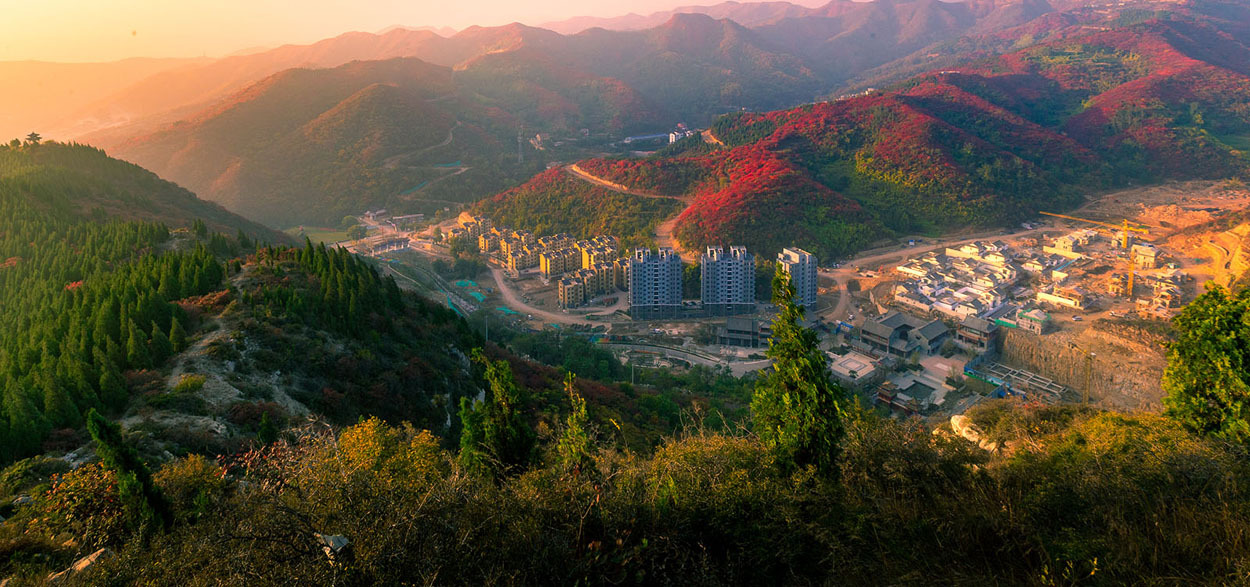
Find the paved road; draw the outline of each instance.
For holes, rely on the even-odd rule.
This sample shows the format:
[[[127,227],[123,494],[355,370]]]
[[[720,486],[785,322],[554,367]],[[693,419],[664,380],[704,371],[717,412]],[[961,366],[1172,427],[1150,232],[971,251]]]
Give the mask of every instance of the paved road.
[[[625,350],[635,350],[662,353],[667,356],[683,360],[695,364],[711,367],[727,366],[735,377],[740,377],[747,373],[759,370],[771,365],[771,359],[766,359],[751,361],[730,361],[701,353],[695,353],[682,349],[661,345],[650,344],[606,343],[607,347]]]
[[[523,301],[512,288],[502,270],[491,265],[490,270],[506,306],[524,314],[532,315],[545,321],[566,324],[580,324],[592,326],[605,326],[610,330],[611,324],[604,321],[593,321],[570,314],[559,312],[552,312],[531,306]]]

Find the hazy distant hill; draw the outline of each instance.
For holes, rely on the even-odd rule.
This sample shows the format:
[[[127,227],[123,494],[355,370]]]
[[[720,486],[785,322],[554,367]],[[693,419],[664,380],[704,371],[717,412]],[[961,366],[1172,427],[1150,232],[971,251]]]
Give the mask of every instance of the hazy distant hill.
[[[771,23],[784,18],[804,17],[813,14],[814,10],[805,6],[788,2],[743,2],[730,1],[708,6],[682,6],[671,10],[654,12],[646,15],[632,14],[614,17],[599,17],[581,16],[538,25],[543,28],[567,35],[575,34],[594,28],[619,31],[641,30],[661,25],[677,14],[702,14],[717,19],[726,19],[747,27],[752,27]]]
[[[727,110],[784,107],[827,93],[857,74],[908,55],[931,44],[1018,25],[1052,10],[1045,0],[948,2],[936,0],[880,0],[873,2],[834,1],[815,9],[782,2],[726,3],[710,7],[690,7],[653,15],[629,30],[594,29],[571,35],[516,24],[498,27],[470,27],[446,38],[428,30],[393,28],[381,34],[350,33],[305,46],[286,46],[159,74],[125,88],[106,92],[86,86],[92,102],[78,109],[62,109],[57,121],[39,129],[49,136],[84,137],[94,143],[106,144],[146,133],[190,115],[271,74],[293,67],[332,68],[352,61],[413,57],[452,67],[486,54],[526,49],[546,53],[549,61],[568,64],[590,75],[618,78],[670,111],[699,124]]]
[[[587,127],[623,132],[654,127],[665,120],[646,101],[618,81],[583,74],[511,53],[484,55],[458,71],[414,59],[357,62],[333,69],[294,69],[272,76],[186,121],[113,147],[114,152],[183,184],[241,214],[277,226],[310,223],[337,223],[344,215],[384,206],[430,211],[517,183],[543,165],[527,144],[527,163],[516,163],[516,135],[521,128],[572,133]]]
[[[0,62],[0,80],[3,80],[4,91],[0,93],[0,138],[6,140],[36,131],[49,135],[51,128],[62,126],[62,118],[68,113],[83,109],[101,97],[114,93],[161,72],[204,64],[208,59],[150,59],[139,58],[107,63],[55,63],[35,61],[20,61]]]

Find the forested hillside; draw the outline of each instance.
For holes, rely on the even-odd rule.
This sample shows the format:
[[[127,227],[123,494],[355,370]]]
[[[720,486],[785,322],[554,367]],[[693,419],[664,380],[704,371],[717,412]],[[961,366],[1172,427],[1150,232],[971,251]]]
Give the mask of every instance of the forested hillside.
[[[664,219],[682,209],[682,204],[675,199],[645,197],[619,193],[570,176],[563,169],[555,168],[546,171],[524,185],[478,203],[474,208],[476,212],[491,218],[501,226],[528,230],[541,235],[568,233],[577,238],[588,238],[603,234],[617,236],[627,247],[649,243],[656,226]]]
[[[220,206],[200,199],[194,194],[136,165],[112,158],[99,149],[84,145],[14,140],[0,146],[0,180],[4,181],[9,197],[34,207],[42,213],[68,222],[114,218],[160,222],[181,227],[196,219],[202,220],[208,229],[233,235],[239,231],[260,242],[283,243],[289,237],[226,211]],[[16,217],[4,217],[5,222],[17,221]]]
[[[480,374],[484,393],[459,400],[458,430],[439,434],[370,417],[344,427],[294,422],[284,431],[262,415],[253,447],[212,461],[201,453],[143,458],[143,431],[125,433],[95,413],[89,430],[102,461],[70,469],[62,460],[44,457],[23,460],[0,473],[0,494],[24,492],[34,497],[5,508],[0,540],[0,575],[34,583],[95,549],[109,548],[74,579],[117,584],[159,582],[175,577],[190,584],[286,581],[359,584],[450,583],[725,584],[897,583],[1048,584],[1239,583],[1245,580],[1250,472],[1244,463],[1246,374],[1231,366],[1245,361],[1247,293],[1210,292],[1182,313],[1164,384],[1169,390],[1167,414],[1117,414],[1076,406],[1026,406],[1011,400],[986,401],[935,430],[920,419],[890,420],[860,406],[830,382],[815,333],[803,327],[791,288],[776,279],[774,299],[780,308],[768,354],[777,366],[755,380],[748,429],[714,427],[707,411],[686,411],[682,430],[655,447],[627,448],[615,419],[591,419],[580,379],[565,373],[561,390],[516,368],[527,364],[474,350],[461,364]],[[350,258],[318,247],[261,251],[248,265],[262,292],[299,273],[358,292],[346,283],[373,283]],[[360,339],[336,286],[324,285],[321,296],[242,296],[252,318],[268,315],[264,330],[309,324]],[[369,324],[391,337],[377,321],[395,317],[395,289],[384,283]],[[573,356],[578,369],[594,368]]]
[[[1243,138],[1250,135],[1250,36],[1226,20],[1202,17],[1172,16],[1052,41],[952,71],[924,74],[882,92],[782,111],[727,115],[712,125],[709,138],[719,149],[683,143],[644,160],[579,162],[604,179],[633,188],[657,190],[694,199],[678,220],[674,235],[691,250],[708,244],[741,243],[769,252],[792,243],[834,258],[864,247],[884,227],[887,235],[932,234],[955,228],[1012,224],[1041,210],[1073,207],[1086,194],[1111,187],[1168,180],[1238,176],[1250,169]]]
[[[217,227],[235,227],[240,240],[252,242],[244,228],[261,237],[275,236],[136,167],[110,158],[88,147],[30,142],[0,146],[0,257],[0,319],[6,326],[0,330],[0,459],[6,461],[37,452],[53,430],[77,428],[88,408],[121,410],[129,401],[122,372],[159,364],[186,344],[187,316],[174,301],[219,289],[226,269],[215,257],[238,251],[238,242],[215,233],[211,238],[202,214]],[[198,242],[176,246],[166,225],[156,221],[193,224]]]
[[[0,330],[0,463],[41,453],[68,451],[82,446],[85,414],[92,409],[124,421],[128,429],[142,430],[148,452],[231,454],[255,439],[262,419],[277,427],[309,417],[344,425],[366,415],[415,424],[454,440],[460,423],[453,418],[459,399],[478,394],[477,372],[467,358],[483,341],[458,314],[439,304],[402,291],[370,264],[339,248],[269,245],[237,228],[230,237],[213,229],[229,226],[256,227],[133,165],[111,159],[89,147],[21,142],[0,148],[0,320],[10,326]],[[514,341],[524,353],[604,381],[580,381],[576,387],[593,400],[590,413],[596,422],[614,421],[627,445],[647,448],[676,425],[677,410],[699,396],[676,393],[674,379],[660,377],[645,390],[624,392],[613,383],[624,379],[612,356],[592,347],[581,348],[582,362],[569,362],[552,350],[566,345],[534,338]],[[491,345],[490,354],[509,359],[535,394],[528,417],[539,418],[560,398],[557,372]],[[201,212],[213,219],[211,225],[197,216]]]

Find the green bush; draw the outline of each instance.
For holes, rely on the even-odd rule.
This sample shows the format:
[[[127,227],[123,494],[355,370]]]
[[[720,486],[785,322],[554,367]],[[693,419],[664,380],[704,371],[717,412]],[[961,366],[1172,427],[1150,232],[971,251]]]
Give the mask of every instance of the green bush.
[[[183,374],[175,385],[173,391],[176,394],[186,394],[195,393],[201,390],[206,381],[206,377],[202,375],[192,374]]]

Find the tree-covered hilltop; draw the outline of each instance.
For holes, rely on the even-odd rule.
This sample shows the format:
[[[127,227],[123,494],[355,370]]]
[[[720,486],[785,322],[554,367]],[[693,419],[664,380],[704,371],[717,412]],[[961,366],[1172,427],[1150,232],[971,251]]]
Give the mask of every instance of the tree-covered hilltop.
[[[174,302],[220,289],[227,270],[217,257],[238,253],[240,242],[211,231],[197,215],[204,212],[216,227],[231,227],[245,243],[255,242],[244,230],[265,238],[272,233],[213,206],[135,166],[112,160],[96,149],[74,145],[40,144],[36,136],[0,148],[0,321],[6,326],[0,330],[0,462],[37,453],[53,430],[80,429],[86,411],[93,408],[117,413],[129,401],[124,372],[159,364],[184,347],[190,326],[186,312]],[[166,226],[146,219],[169,221],[192,226],[176,239]]]
[[[624,194],[571,176],[560,168],[553,168],[542,173],[523,185],[480,202],[473,207],[476,212],[493,219],[497,225],[528,230],[540,235],[568,233],[578,239],[604,234],[617,236],[625,246],[635,246],[650,242],[657,226],[682,208],[682,204],[674,199]]]
[[[234,235],[241,231],[251,239],[262,242],[285,243],[288,237],[229,212],[220,206],[200,199],[194,194],[134,164],[109,157],[104,151],[85,145],[14,139],[0,146],[0,189],[4,190],[6,199],[20,200],[40,213],[66,222],[115,218],[131,221],[159,222],[171,226],[186,226],[196,219],[203,221],[210,231]],[[7,223],[21,218],[7,215],[0,220]]]

